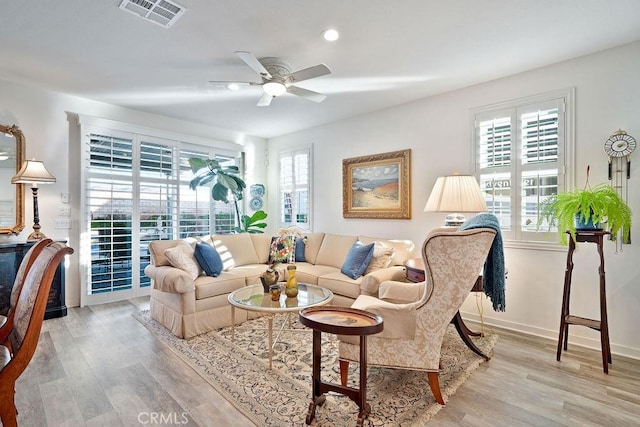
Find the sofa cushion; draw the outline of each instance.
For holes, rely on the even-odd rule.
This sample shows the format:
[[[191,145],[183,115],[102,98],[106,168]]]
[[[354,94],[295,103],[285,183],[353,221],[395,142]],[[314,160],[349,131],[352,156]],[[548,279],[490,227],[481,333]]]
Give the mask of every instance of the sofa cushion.
[[[271,243],[269,259],[269,264],[278,263],[291,263],[294,261],[296,240],[295,236],[289,235],[280,235],[272,238]]]
[[[257,254],[259,263],[263,264],[267,264],[269,259],[271,241],[272,237],[270,234],[260,233],[251,233],[250,235],[256,254]]]
[[[196,243],[194,251],[194,255],[199,265],[207,276],[218,277],[223,268],[222,259],[214,247],[207,243]]]
[[[233,267],[250,264],[255,264],[259,263],[259,258],[254,248],[252,240],[249,233],[242,233],[240,234],[216,235],[212,236],[212,241],[214,246],[220,255],[223,262],[224,270],[228,270]]]
[[[174,247],[165,250],[164,253],[172,266],[180,269],[186,272],[194,279],[198,277],[202,272],[194,254],[194,250],[188,243],[180,243]]]
[[[315,261],[311,261],[307,256],[307,260],[315,264],[332,266],[337,268],[341,268],[346,258],[348,253],[352,246],[357,240],[357,236],[345,236],[330,234],[326,233],[323,239]]]
[[[316,264],[317,256],[325,235],[325,233],[306,233],[305,235],[306,239],[305,244],[305,257],[306,261],[312,264]]]
[[[223,271],[219,276],[215,278],[208,276],[200,276],[194,281],[195,285],[195,298],[198,300],[209,298],[219,295],[225,295],[230,293],[245,286],[245,278],[230,272]]]
[[[374,245],[373,255],[363,275],[365,275],[371,272],[382,268],[386,268],[391,264],[392,260],[395,250],[390,246],[385,245],[377,240]]]
[[[394,251],[394,255],[390,265],[402,265],[407,260],[414,257],[413,252],[415,248],[415,244],[410,240],[400,240],[396,239],[390,240],[371,237],[363,236],[358,236],[359,241],[360,240],[365,244],[378,241],[387,246],[393,247]]]
[[[360,277],[364,273],[370,262],[373,255],[374,243],[372,243],[365,245],[360,241],[356,241],[351,247],[341,268],[342,273],[353,279]]]
[[[318,286],[324,287],[330,290],[335,294],[355,299],[361,294],[360,285],[363,279],[362,276],[356,279],[352,279],[346,276],[339,271],[336,270],[335,272],[329,273],[319,277],[318,280]]]
[[[317,284],[319,277],[330,273],[339,272],[339,268],[323,265],[315,265],[305,262],[296,263],[296,277],[299,283],[304,283]],[[280,276],[286,278],[289,276]]]
[[[250,264],[236,267],[229,272],[231,272],[236,275],[243,277],[246,285],[261,284],[260,277],[267,269],[267,264]],[[280,278],[284,277],[284,273],[281,269],[277,269],[279,270]]]

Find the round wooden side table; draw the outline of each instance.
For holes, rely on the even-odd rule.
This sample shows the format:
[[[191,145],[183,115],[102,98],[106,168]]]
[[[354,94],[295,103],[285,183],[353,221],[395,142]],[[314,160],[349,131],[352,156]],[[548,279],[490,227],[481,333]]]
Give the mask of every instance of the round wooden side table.
[[[312,385],[312,398],[306,418],[306,425],[310,424],[315,416],[315,410],[317,406],[322,406],[327,398],[323,394],[332,390],[348,397],[356,403],[360,410],[358,416],[357,426],[362,426],[371,409],[366,400],[367,358],[366,336],[381,332],[384,326],[382,317],[366,311],[344,307],[325,306],[306,308],[299,313],[301,324],[313,329],[313,352]],[[323,382],[320,377],[321,367],[321,332],[343,335],[360,335],[360,376],[358,389],[337,384]]]

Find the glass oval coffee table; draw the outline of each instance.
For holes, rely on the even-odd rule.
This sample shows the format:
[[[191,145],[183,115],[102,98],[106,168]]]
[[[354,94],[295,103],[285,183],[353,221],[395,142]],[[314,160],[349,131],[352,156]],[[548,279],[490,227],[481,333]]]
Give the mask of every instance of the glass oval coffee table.
[[[269,370],[272,366],[273,346],[277,341],[287,322],[283,322],[275,341],[273,339],[273,319],[276,314],[286,313],[288,322],[290,323],[290,314],[299,312],[303,308],[319,306],[327,304],[333,299],[333,293],[328,289],[315,285],[302,283],[298,283],[298,294],[295,298],[290,298],[285,295],[284,290],[285,282],[281,283],[282,292],[278,300],[274,302],[271,298],[271,294],[265,293],[261,284],[247,286],[233,292],[228,296],[228,300],[231,305],[231,340],[234,341],[235,335],[235,308],[239,308],[244,310],[265,313],[268,317]]]

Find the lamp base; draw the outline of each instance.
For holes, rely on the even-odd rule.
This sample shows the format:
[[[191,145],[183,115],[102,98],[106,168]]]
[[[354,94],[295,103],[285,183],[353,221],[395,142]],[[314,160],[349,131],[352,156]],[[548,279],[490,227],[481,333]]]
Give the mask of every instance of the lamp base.
[[[46,238],[46,236],[42,233],[38,231],[34,231],[27,237],[27,241],[37,241]]]
[[[454,213],[447,215],[445,218],[445,226],[455,227],[459,227],[460,226],[466,221],[466,217],[463,215],[459,213]]]

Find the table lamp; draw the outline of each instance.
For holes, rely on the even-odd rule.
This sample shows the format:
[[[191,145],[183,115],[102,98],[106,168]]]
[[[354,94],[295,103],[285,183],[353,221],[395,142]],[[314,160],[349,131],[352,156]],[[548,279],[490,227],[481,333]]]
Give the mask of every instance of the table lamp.
[[[439,177],[436,182],[427,201],[424,210],[426,212],[451,212],[445,219],[445,226],[459,227],[466,219],[462,213],[475,213],[487,211],[487,206],[475,176],[454,174],[449,176]]]
[[[38,201],[38,184],[50,184],[56,182],[56,178],[49,173],[45,167],[42,161],[28,160],[23,163],[21,168],[15,176],[11,179],[12,184],[32,184],[33,204],[33,209],[34,223],[33,227],[34,231],[28,236],[27,240],[39,240],[47,237],[42,233],[40,231]]]

